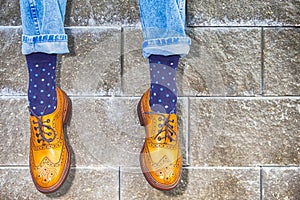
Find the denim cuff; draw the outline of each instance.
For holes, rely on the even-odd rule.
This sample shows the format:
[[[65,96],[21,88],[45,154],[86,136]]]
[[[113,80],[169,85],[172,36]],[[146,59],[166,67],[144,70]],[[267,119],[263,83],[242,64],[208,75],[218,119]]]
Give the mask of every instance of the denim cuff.
[[[68,38],[66,34],[55,34],[57,35],[49,34],[45,34],[41,35],[37,35],[33,36],[26,35],[22,35],[22,54],[27,55],[35,52],[39,52],[51,54],[60,54],[69,53],[68,44]]]
[[[190,50],[191,40],[189,37],[171,37],[169,38],[159,38],[155,39],[145,40],[142,45],[143,51],[143,55],[146,59],[147,58],[151,55],[161,55],[165,56],[174,55],[179,55],[183,57],[188,54],[189,50]]]

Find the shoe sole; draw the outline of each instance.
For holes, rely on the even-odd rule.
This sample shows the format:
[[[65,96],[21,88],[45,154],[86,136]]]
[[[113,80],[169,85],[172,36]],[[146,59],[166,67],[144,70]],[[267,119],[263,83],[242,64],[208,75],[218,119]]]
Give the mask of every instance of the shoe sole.
[[[180,171],[178,180],[173,184],[171,185],[166,185],[159,183],[153,179],[149,171],[146,167],[145,162],[143,157],[145,145],[145,142],[140,153],[140,165],[145,178],[150,185],[156,189],[166,191],[174,189],[178,184],[181,178],[182,170],[182,168]],[[143,98],[144,97],[142,97],[138,104],[137,109],[138,116],[140,123],[140,125],[145,127],[145,123],[142,114],[142,109],[141,102]]]
[[[33,178],[33,181],[38,191],[39,191],[46,194],[55,192],[56,191],[62,186],[66,179],[70,170],[71,156],[69,148],[67,144],[68,143],[65,143],[68,157],[67,156],[67,161],[66,166],[59,181],[54,185],[51,187],[46,189],[41,187],[38,185],[36,183]],[[70,101],[68,97],[65,92],[61,91],[63,93],[64,97],[64,105],[63,122],[63,126],[64,126],[68,123],[70,115]],[[65,135],[65,132],[63,128],[64,133]]]

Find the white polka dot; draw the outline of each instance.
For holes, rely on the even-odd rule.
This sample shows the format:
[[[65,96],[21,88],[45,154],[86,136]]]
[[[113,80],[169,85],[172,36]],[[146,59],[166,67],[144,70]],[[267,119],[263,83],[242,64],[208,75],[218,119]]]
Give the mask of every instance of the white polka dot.
[[[32,93],[31,89],[30,91],[29,89],[29,93]]]
[[[171,95],[167,94],[166,93],[166,97],[169,97]]]
[[[33,99],[36,99],[38,97],[34,96],[33,95]]]
[[[44,72],[47,70],[44,68],[41,70]]]
[[[165,71],[166,67],[166,66],[164,66],[163,68]]]
[[[36,63],[35,67],[39,67],[38,63],[37,65]]]
[[[156,93],[154,91],[153,95],[156,96]]]
[[[176,100],[174,99],[172,99],[172,101],[174,104]]]
[[[50,86],[50,83],[47,83],[47,86]]]
[[[174,63],[172,62],[170,63],[171,67]]]
[[[154,82],[157,84],[158,84],[158,81]]]
[[[55,88],[53,85],[52,87],[53,91]]]
[[[54,109],[56,109],[56,106],[54,106]]]
[[[160,78],[163,80],[166,78],[164,77]]]
[[[41,81],[44,82],[46,80],[42,78]]]
[[[33,107],[34,111],[36,108],[37,107]]]
[[[53,64],[49,63],[48,62],[48,66],[51,66]]]
[[[29,70],[31,73],[33,71],[31,67]]]
[[[166,110],[169,106],[167,105],[165,105]]]
[[[161,64],[161,62],[159,61],[156,63]]]
[[[50,97],[51,95],[52,94],[47,94],[47,97]]]
[[[33,84],[35,85],[32,87],[37,88],[37,84]]]
[[[51,108],[51,105],[46,106],[49,108]]]
[[[49,72],[46,74],[50,76],[52,74]]]
[[[55,67],[55,66],[53,66],[52,68],[54,71]]]
[[[161,88],[160,87],[160,91],[163,91],[165,89]]]
[[[31,77],[30,80],[31,83],[33,81]]]
[[[45,90],[40,90],[41,93],[45,92],[43,91]]]
[[[172,72],[167,73],[170,75],[172,75]]]
[[[51,79],[54,79],[54,76],[51,76]]]
[[[159,100],[157,101],[161,103],[163,101],[161,99],[157,99]]]
[[[160,71],[157,71],[158,74],[160,74]]]
[[[38,77],[38,74],[33,75],[36,77]]]
[[[175,81],[176,80],[174,76],[173,80]]]
[[[167,86],[170,86],[170,83],[167,83]]]
[[[40,101],[40,104],[44,104],[44,101]]]

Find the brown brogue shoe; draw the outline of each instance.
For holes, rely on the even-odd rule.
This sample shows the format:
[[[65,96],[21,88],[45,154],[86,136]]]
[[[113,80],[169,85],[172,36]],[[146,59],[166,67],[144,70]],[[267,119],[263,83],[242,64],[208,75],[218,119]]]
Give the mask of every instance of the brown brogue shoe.
[[[30,139],[30,153],[29,157],[30,163],[30,170],[33,181],[38,190],[43,193],[50,193],[58,190],[65,180],[68,174],[70,167],[70,152],[66,143],[64,133],[64,126],[67,122],[69,113],[69,100],[66,94],[58,87],[56,88],[57,96],[57,108],[53,113],[42,116],[36,116],[31,110],[30,123],[31,136]]]
[[[146,179],[150,185],[157,189],[162,190],[170,190],[175,188],[179,182],[181,174],[182,168],[182,158],[180,148],[180,143],[177,125],[177,118],[176,114],[168,114],[156,113],[151,110],[149,103],[150,90],[148,90],[142,97],[138,105],[138,114],[141,125],[145,126],[146,134],[144,145],[140,154],[140,163],[142,171]]]

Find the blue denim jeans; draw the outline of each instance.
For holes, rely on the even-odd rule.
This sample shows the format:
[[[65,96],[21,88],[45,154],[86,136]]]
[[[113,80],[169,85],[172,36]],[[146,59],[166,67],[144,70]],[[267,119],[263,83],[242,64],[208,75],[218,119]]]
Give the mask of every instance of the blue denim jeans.
[[[148,57],[152,54],[161,55],[179,55],[183,56],[188,53],[190,45],[190,38],[186,36],[184,28],[185,26],[185,0],[139,0],[140,12],[142,28],[144,37],[144,41],[142,45],[144,57]],[[22,28],[23,32],[22,39],[22,53],[26,55],[35,52],[53,53],[60,54],[67,53],[69,52],[67,43],[68,39],[64,29],[64,20],[66,5],[66,0],[20,0],[20,4],[22,21]]]
[[[142,26],[144,41],[142,45],[144,57],[148,58],[151,54],[168,56],[166,55],[178,55],[185,56],[189,51],[191,42],[190,38],[186,36],[184,28],[185,28],[185,0],[139,0],[140,14],[140,19]]]
[[[66,0],[20,0],[21,15],[22,21],[22,29],[23,33],[22,38],[22,53],[26,55],[32,53],[36,52],[51,53],[61,54],[69,52],[68,47],[68,38],[65,33],[64,26],[64,20],[66,5]]]

